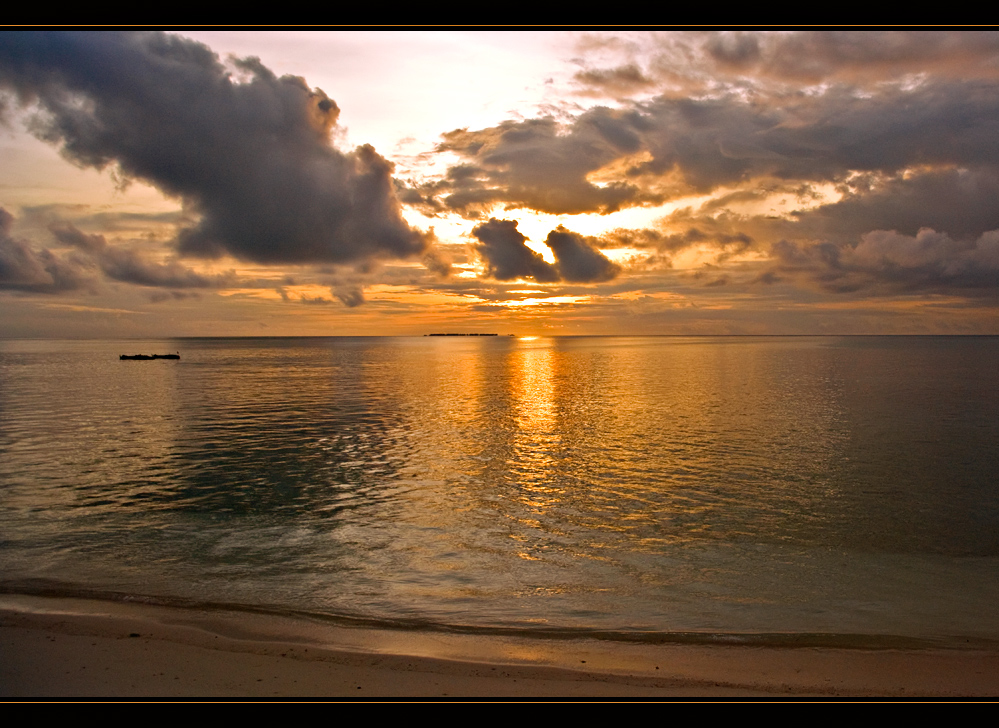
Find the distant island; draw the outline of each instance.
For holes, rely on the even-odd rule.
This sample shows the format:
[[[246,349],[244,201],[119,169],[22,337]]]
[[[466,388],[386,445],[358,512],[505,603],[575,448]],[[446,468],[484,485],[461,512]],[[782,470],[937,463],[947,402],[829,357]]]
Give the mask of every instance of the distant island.
[[[423,336],[499,336],[495,333],[432,333],[430,334],[426,334]]]

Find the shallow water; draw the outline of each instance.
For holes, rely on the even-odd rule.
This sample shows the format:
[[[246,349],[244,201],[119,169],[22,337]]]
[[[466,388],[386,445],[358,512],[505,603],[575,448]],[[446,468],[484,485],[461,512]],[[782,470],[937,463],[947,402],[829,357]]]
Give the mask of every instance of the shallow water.
[[[508,337],[185,339],[138,342],[3,341],[0,349],[0,580],[10,590],[46,584],[71,594],[85,589],[403,623],[523,631],[579,630],[616,633],[735,635],[782,633],[918,637],[951,640],[999,638],[999,390],[998,337],[599,337],[519,339]],[[181,361],[118,361],[118,354],[175,352]]]

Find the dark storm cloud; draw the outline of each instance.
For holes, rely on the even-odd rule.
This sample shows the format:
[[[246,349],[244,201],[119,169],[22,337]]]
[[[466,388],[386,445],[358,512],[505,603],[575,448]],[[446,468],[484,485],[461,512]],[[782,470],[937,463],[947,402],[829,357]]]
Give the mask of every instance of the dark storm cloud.
[[[560,226],[547,235],[545,243],[554,253],[556,260],[555,266],[561,279],[570,282],[598,282],[612,280],[620,271],[620,267],[608,259],[600,251],[595,248],[591,241],[578,234]]]
[[[46,249],[36,249],[24,241],[14,238],[12,234],[14,219],[10,213],[0,207],[0,289],[29,293],[56,294],[92,286],[95,281],[93,268],[88,260],[73,256],[59,256]]]
[[[475,227],[471,232],[481,243],[475,247],[487,264],[487,275],[498,280],[512,280],[520,278],[533,278],[539,282],[554,282],[559,280],[558,271],[541,256],[526,245],[527,238],[517,230],[517,221],[492,219]]]
[[[197,224],[182,231],[177,244],[183,253],[210,256],[226,253],[262,263],[349,263],[374,258],[410,257],[425,252],[426,240],[403,221],[391,174],[393,166],[367,145],[345,154],[331,145],[330,136],[340,112],[336,104],[319,89],[310,89],[301,77],[276,76],[255,58],[233,60],[240,83],[211,50],[200,43],[161,33],[49,32],[5,32],[0,39],[0,85],[39,110],[31,127],[38,137],[60,146],[63,154],[77,165],[102,169],[113,164],[124,177],[145,180],[169,195],[182,199],[187,209],[201,216]]]

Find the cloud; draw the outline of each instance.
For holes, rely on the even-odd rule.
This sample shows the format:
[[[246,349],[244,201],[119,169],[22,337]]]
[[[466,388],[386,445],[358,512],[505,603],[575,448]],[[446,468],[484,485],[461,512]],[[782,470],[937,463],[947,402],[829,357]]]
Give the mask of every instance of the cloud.
[[[838,61],[831,45],[820,53],[827,74],[842,81],[860,73],[864,62],[881,64],[883,84],[862,86],[838,82],[804,92],[757,83],[765,75],[775,76],[780,39],[752,34],[701,37],[696,43],[714,42],[715,61],[756,73],[741,90],[732,85],[694,96],[666,95],[616,108],[595,107],[567,120],[531,119],[447,135],[441,147],[464,158],[429,196],[458,210],[472,198],[483,212],[496,204],[558,214],[582,210],[599,213],[698,195],[712,196],[697,208],[682,208],[661,219],[654,229],[610,231],[601,247],[627,247],[657,251],[629,264],[630,273],[669,269],[682,250],[699,248],[683,260],[702,260],[693,276],[737,258],[727,271],[712,273],[710,286],[729,287],[744,283],[802,285],[838,294],[877,295],[932,293],[980,297],[999,293],[991,237],[999,227],[999,74],[999,51],[992,33],[963,42],[953,36],[932,39],[921,49],[919,36],[894,37],[880,50],[861,37],[846,36]],[[566,254],[555,266],[559,280],[585,280],[598,269],[574,272]],[[808,44],[831,44],[834,37],[796,37],[780,53],[803,52]],[[898,82],[891,74],[904,68],[941,71]],[[967,61],[977,70],[966,78],[948,71]],[[789,201],[802,206],[773,209]]]
[[[183,300],[191,298],[200,298],[200,294],[196,292],[178,291],[174,290],[170,291],[154,290],[148,294],[148,299],[153,303],[159,303],[172,300]]]
[[[628,43],[611,36],[587,33],[578,43],[578,63],[586,68],[574,77],[583,95],[611,95],[620,98],[641,88],[666,93],[696,95],[735,87],[756,92],[768,89],[798,90],[807,85],[850,83],[870,87],[926,74],[962,79],[999,77],[999,34],[995,31],[940,30],[924,31],[823,30],[819,31],[695,31],[630,34]],[[644,81],[640,87],[626,83],[631,78]]]
[[[895,231],[879,230],[867,232],[856,245],[839,245],[829,242],[810,244],[783,240],[772,246],[773,256],[778,263],[774,271],[803,275],[827,290],[842,293],[883,289],[887,291],[955,293],[995,296],[999,293],[999,229],[986,232],[973,240],[959,240],[926,227],[912,237]]]
[[[509,121],[492,128],[476,131],[461,129],[446,133],[437,152],[453,152],[469,160],[449,169],[446,179],[420,189],[426,198],[439,199],[445,208],[460,212],[481,210],[498,203],[561,214],[571,214],[594,211],[606,213],[646,201],[641,189],[623,179],[605,185],[595,184],[587,179],[588,174],[641,147],[641,141],[635,130],[636,119],[620,117],[618,112],[600,107],[578,117],[567,127],[550,118]]]
[[[697,245],[711,245],[719,249],[727,249],[738,253],[754,244],[753,238],[744,232],[732,229],[733,222],[725,215],[706,215],[692,216],[689,209],[685,208],[670,216],[663,218],[662,222],[672,227],[684,227],[682,232],[668,233],[648,228],[636,229],[616,229],[608,233],[602,240],[603,247],[610,248],[628,247],[639,249],[653,248],[665,253],[672,253]]]
[[[710,34],[705,37],[702,48],[721,68],[736,72],[750,72],[789,81],[816,82],[847,78],[851,80],[883,80],[886,74],[949,73],[965,78],[974,74],[995,75],[999,68],[995,61],[999,55],[999,33],[991,31],[799,31],[790,33],[739,32]]]
[[[609,69],[597,69],[581,71],[574,75],[574,80],[585,88],[587,93],[595,92],[601,95],[619,96],[645,90],[655,85],[654,80],[645,75],[635,63],[629,63]]]
[[[111,279],[136,285],[151,287],[182,288],[207,288],[227,285],[234,280],[235,275],[205,276],[174,260],[161,263],[150,260],[138,250],[117,247],[105,249],[98,259],[102,272]]]
[[[560,279],[571,282],[598,282],[612,280],[620,271],[620,267],[608,259],[588,240],[581,235],[560,226],[548,234],[545,243],[554,253],[556,260],[556,266]]]
[[[0,289],[29,293],[56,294],[92,286],[95,281],[94,271],[87,260],[69,256],[59,256],[46,249],[34,249],[27,242],[13,238],[12,233],[14,218],[10,213],[0,207]]]
[[[302,77],[276,76],[255,58],[234,59],[230,71],[210,49],[197,42],[157,32],[13,32],[0,37],[0,87],[16,93],[20,104],[33,104],[38,111],[31,125],[35,135],[60,147],[63,155],[77,165],[102,169],[112,165],[123,177],[141,179],[182,200],[187,210],[200,216],[196,224],[182,230],[177,242],[181,253],[211,257],[225,253],[260,263],[353,263],[375,258],[406,258],[423,254],[428,246],[423,236],[403,221],[391,174],[393,166],[368,145],[343,153],[330,143],[340,109],[321,89],[310,89]]]
[[[353,308],[359,306],[365,302],[363,289],[359,286],[341,286],[330,289],[339,301],[349,308]]]
[[[541,256],[526,245],[527,238],[517,230],[517,221],[491,218],[488,222],[476,226],[471,233],[481,242],[475,248],[487,264],[487,275],[498,280],[512,280],[520,278],[533,278],[539,282],[555,282],[559,280],[558,271]]]
[[[452,271],[452,261],[444,253],[437,249],[431,249],[423,258],[421,261],[425,268],[442,278],[448,277]]]
[[[466,214],[489,214],[498,204],[507,209],[526,208],[551,214],[610,213],[629,207],[656,205],[689,196],[778,184],[842,184],[857,174],[909,177],[946,168],[999,169],[999,49],[987,52],[994,37],[985,36],[975,57],[983,68],[990,57],[997,73],[964,78],[942,75],[909,79],[867,87],[836,83],[808,90],[754,86],[725,85],[698,95],[663,94],[649,100],[624,102],[620,108],[596,106],[565,120],[551,117],[507,121],[481,130],[459,129],[445,134],[437,150],[461,157],[442,178],[419,188],[414,197],[428,212],[447,209]],[[934,68],[957,62],[972,51],[953,40],[936,44]],[[775,43],[773,39],[739,41],[711,36],[720,42],[747,46],[728,55],[750,57],[752,43]],[[867,58],[859,47],[842,52],[851,58]],[[915,39],[908,39],[906,49],[918,45]],[[873,45],[864,40],[864,48],[873,53]]]
[[[103,235],[84,233],[70,223],[61,222],[50,224],[49,229],[58,242],[78,248],[93,257],[105,276],[114,280],[149,287],[184,288],[206,288],[222,286],[232,282],[234,274],[211,276],[203,275],[175,260],[160,262],[153,261],[139,249],[109,245]]]
[[[826,237],[842,242],[854,241],[868,231],[889,229],[913,235],[923,228],[933,228],[961,238],[974,238],[987,231],[999,228],[999,167],[985,166],[977,168],[946,167],[916,170],[900,175],[885,177],[876,175],[852,180],[843,198],[794,215],[799,224],[800,234],[813,237]]]
[[[49,230],[59,243],[77,248],[91,254],[99,254],[107,248],[107,242],[105,236],[98,234],[86,234],[70,223],[60,222],[54,222],[49,225]]]
[[[720,33],[709,36],[703,46],[708,55],[721,65],[737,69],[743,69],[759,61],[761,57],[761,34],[736,31],[731,33]]]
[[[642,105],[640,138],[650,157],[631,171],[631,175],[675,175],[674,194],[709,193],[720,187],[741,185],[755,179],[838,182],[857,172],[897,173],[910,168],[931,165],[976,166],[999,163],[999,148],[994,142],[999,129],[999,85],[992,82],[927,82],[913,89],[889,89],[871,97],[846,88],[832,88],[819,95],[776,98],[764,105],[734,95],[705,99],[660,98]]]
[[[595,247],[595,239],[584,237],[561,226],[550,232],[545,243],[552,251],[556,260],[554,265],[550,264],[540,255],[526,245],[527,238],[517,230],[517,221],[493,219],[476,227],[471,232],[481,243],[475,248],[487,264],[487,275],[497,280],[509,280],[531,278],[543,284],[562,281],[580,283],[609,281],[619,274],[620,267],[611,261]]]

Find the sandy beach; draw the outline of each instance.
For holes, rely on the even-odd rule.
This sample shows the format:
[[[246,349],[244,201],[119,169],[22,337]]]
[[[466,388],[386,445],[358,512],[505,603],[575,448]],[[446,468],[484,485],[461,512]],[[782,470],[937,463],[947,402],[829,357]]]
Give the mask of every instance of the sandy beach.
[[[837,648],[627,644],[596,640],[552,640],[339,627],[301,619],[220,611],[208,612],[146,605],[5,595],[0,600],[0,693],[5,698],[282,698],[305,697],[344,699],[412,698],[610,698],[633,699],[726,697],[989,697],[999,692],[999,653],[980,649],[841,649]]]

